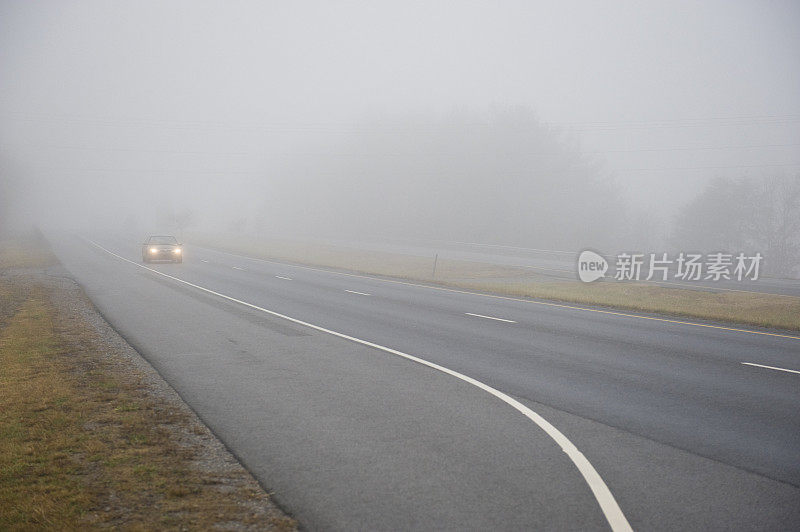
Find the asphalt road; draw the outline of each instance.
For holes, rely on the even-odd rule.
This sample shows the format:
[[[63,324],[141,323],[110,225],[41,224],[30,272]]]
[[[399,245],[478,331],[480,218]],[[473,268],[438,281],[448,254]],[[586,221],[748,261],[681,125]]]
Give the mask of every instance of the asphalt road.
[[[771,331],[748,332],[708,323],[700,325],[529,301],[493,297],[251,259],[189,246],[183,264],[154,264],[141,268],[139,243],[110,238],[93,239],[100,247],[77,237],[50,237],[56,253],[107,319],[154,366],[277,499],[309,529],[427,529],[584,530],[609,528],[608,501],[591,488],[585,473],[548,432],[517,408],[471,383],[390,352],[325,332],[322,328],[417,357],[485,383],[547,420],[582,453],[634,530],[796,529],[800,524],[800,370],[800,339]],[[270,314],[267,310],[311,324],[314,328]]]

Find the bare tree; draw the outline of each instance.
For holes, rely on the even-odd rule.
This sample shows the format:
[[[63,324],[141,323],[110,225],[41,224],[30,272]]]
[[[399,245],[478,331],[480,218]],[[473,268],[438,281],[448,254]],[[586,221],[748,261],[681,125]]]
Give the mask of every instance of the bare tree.
[[[792,275],[799,272],[798,265],[800,258],[800,176],[792,177],[781,176],[766,178],[757,183],[750,200],[749,219],[745,226],[749,243],[754,247],[762,246],[771,263],[770,271],[777,275]]]
[[[673,245],[678,249],[708,252],[722,251],[733,252],[761,252],[764,256],[764,271],[776,276],[790,276],[800,273],[798,266],[800,259],[800,176],[771,176],[754,180],[727,178],[715,179],[690,203],[682,210],[675,224],[672,241]]]

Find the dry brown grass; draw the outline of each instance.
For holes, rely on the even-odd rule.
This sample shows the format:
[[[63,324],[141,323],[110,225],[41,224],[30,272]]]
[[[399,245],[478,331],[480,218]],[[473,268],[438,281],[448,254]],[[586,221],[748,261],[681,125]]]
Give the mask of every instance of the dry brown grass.
[[[256,257],[375,275],[425,281],[449,281],[463,279],[492,279],[510,277],[531,276],[530,270],[508,266],[502,266],[465,261],[442,259],[437,260],[435,276],[433,270],[435,257],[424,257],[375,251],[368,251],[310,242],[271,239],[266,241],[254,241],[249,239],[198,235],[192,240],[198,244]]]
[[[19,275],[0,275],[0,508],[0,530],[116,528],[135,530],[178,529],[205,530],[209,528],[287,530],[296,529],[296,523],[273,509],[264,510],[268,497],[243,469],[224,466],[199,468],[201,448],[180,435],[205,428],[191,422],[186,412],[157,399],[148,389],[139,371],[104,352],[96,332],[80,318],[57,311],[52,299],[53,288]],[[48,260],[46,250],[27,257],[24,252],[2,253],[4,267],[41,265]]]
[[[40,233],[33,231],[29,233],[18,237],[8,237],[0,238],[0,270],[10,270],[32,268],[44,268],[55,264],[57,260],[49,249]]]
[[[436,284],[460,289],[475,290],[516,297],[529,297],[634,311],[659,313],[683,317],[800,331],[800,298],[780,295],[725,291],[718,292],[666,287],[649,284],[604,282],[589,284],[574,281],[556,281],[544,279],[524,268],[455,260],[439,260],[434,278],[433,273],[433,258],[358,250],[314,243],[279,240],[256,242],[250,240],[204,235],[198,235],[194,240],[201,244],[251,256]]]
[[[491,282],[458,283],[458,286],[512,296],[523,296],[636,311],[666,314],[676,316],[792,330],[800,330],[800,298],[763,294],[735,292],[712,292],[647,285],[609,282],[589,284],[574,282],[552,283],[537,283]]]

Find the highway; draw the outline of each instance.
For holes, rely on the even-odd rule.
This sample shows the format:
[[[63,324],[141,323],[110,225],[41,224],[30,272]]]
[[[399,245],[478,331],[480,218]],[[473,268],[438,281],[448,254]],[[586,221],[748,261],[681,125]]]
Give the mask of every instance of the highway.
[[[54,251],[108,321],[150,362],[287,510],[309,529],[595,530],[632,528],[646,530],[788,529],[800,523],[800,337],[778,331],[750,331],[732,326],[485,295],[254,259],[189,245],[183,264],[141,264],[139,243],[114,237],[49,235]]]

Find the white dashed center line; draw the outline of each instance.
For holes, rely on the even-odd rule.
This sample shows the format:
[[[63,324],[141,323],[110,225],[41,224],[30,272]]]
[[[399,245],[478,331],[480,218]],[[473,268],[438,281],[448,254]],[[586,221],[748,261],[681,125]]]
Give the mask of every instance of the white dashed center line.
[[[234,266],[232,268],[237,270],[244,271],[244,269],[240,267]]]
[[[292,279],[288,277],[280,276],[276,275],[275,277],[279,279],[288,280],[286,281],[291,281]]]
[[[743,365],[746,365],[756,367],[786,372],[800,374],[800,371],[777,367],[746,362],[742,362]]]
[[[344,290],[347,292],[354,294],[365,296],[370,296],[371,294],[361,292],[350,290]]]
[[[510,323],[517,323],[516,321],[500,318],[483,315],[471,313],[465,313],[465,315],[466,315],[487,319]]]
[[[208,263],[208,260],[202,259],[201,258],[201,262],[206,263]]]

